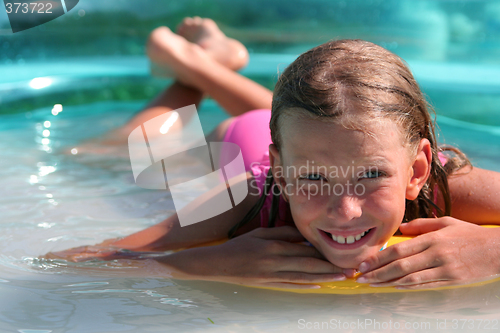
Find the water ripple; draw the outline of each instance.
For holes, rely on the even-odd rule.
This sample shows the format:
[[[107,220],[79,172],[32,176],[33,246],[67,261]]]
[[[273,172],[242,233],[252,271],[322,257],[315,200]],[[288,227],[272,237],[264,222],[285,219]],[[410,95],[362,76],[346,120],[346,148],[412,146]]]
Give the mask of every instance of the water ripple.
[[[198,307],[197,305],[189,304],[193,302],[190,300],[181,300],[177,298],[171,298],[166,295],[160,294],[152,290],[123,289],[101,289],[99,290],[82,290],[72,291],[72,293],[77,294],[81,294],[104,293],[128,293],[141,294],[145,294],[151,297],[158,298],[160,303],[165,304],[176,306],[184,308],[189,307]]]

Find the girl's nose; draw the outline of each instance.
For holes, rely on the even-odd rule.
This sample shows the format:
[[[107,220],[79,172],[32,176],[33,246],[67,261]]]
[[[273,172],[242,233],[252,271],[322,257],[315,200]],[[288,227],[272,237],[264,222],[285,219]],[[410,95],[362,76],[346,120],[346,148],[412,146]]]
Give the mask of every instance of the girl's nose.
[[[339,222],[349,222],[354,219],[361,217],[362,213],[361,201],[360,198],[355,195],[339,195],[341,196],[332,195],[332,198],[329,209],[329,216]]]

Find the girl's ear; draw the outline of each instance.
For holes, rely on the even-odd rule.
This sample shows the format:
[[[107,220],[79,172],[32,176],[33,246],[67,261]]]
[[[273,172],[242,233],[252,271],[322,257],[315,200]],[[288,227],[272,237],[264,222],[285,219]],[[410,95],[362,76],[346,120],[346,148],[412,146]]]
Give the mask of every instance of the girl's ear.
[[[421,139],[417,152],[416,156],[411,167],[410,172],[409,178],[406,190],[406,199],[411,200],[415,200],[417,197],[420,191],[427,181],[430,175],[432,159],[432,151],[430,143],[427,139]]]
[[[269,147],[269,155],[270,163],[275,184],[280,186],[280,191],[283,198],[286,202],[289,202],[288,198],[285,193],[286,192],[281,190],[281,189],[285,188],[286,184],[285,177],[284,179],[283,169],[279,152],[277,148],[273,143]]]
[[[275,180],[276,184],[277,182],[278,184],[280,179],[276,176],[279,176],[277,172],[280,168],[281,166],[281,162],[279,152],[277,148],[274,144],[270,144],[269,147],[269,153],[270,165],[272,169],[273,176]]]

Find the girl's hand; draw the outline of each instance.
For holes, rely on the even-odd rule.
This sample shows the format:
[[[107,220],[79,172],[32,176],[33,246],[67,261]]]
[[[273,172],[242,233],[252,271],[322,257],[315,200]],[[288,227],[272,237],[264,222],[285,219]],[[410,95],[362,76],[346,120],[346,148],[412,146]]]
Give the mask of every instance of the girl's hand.
[[[346,277],[340,269],[323,259],[322,255],[313,247],[297,243],[305,240],[296,228],[286,226],[275,228],[259,228],[240,236],[220,245],[188,249],[155,260],[175,269],[171,276],[189,279],[207,280],[266,287],[293,288],[307,289],[320,287],[314,283],[342,280]],[[303,285],[306,283],[313,283],[313,285]]]
[[[469,283],[490,278],[500,273],[500,265],[498,261],[500,250],[500,228],[486,228],[450,217],[418,219],[401,225],[400,230],[405,235],[420,235],[415,238],[392,246],[365,261],[360,265],[359,269],[364,275],[356,280],[361,283],[369,283],[375,286],[396,286],[400,289],[413,289],[432,288]]]
[[[82,246],[61,251],[54,252],[50,252],[43,256],[45,259],[62,259],[73,262],[81,262],[95,259],[100,260],[130,259],[137,257],[144,252],[134,252],[122,249],[111,245],[117,239],[108,239],[99,244],[90,246]]]

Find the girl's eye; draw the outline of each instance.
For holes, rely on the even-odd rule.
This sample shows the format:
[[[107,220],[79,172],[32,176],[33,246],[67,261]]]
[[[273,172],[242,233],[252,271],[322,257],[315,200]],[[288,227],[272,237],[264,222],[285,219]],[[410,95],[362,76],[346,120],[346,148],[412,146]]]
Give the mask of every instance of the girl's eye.
[[[314,181],[318,181],[323,179],[323,177],[319,174],[308,174],[310,175],[303,176],[300,178],[307,180]]]
[[[371,170],[367,172],[360,178],[365,178],[372,179],[381,177],[385,174],[384,173],[377,170]]]

